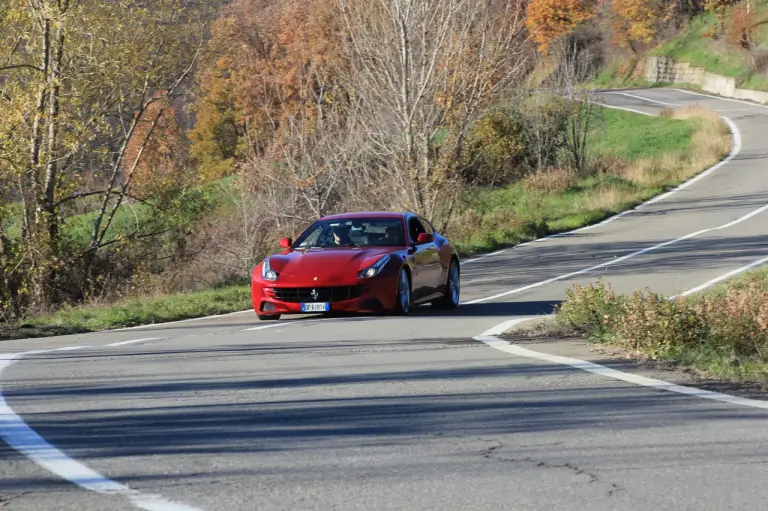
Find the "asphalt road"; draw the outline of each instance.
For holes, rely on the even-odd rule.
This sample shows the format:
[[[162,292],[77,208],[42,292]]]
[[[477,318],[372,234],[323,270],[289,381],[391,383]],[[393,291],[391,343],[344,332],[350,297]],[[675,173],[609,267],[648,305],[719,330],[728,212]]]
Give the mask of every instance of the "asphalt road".
[[[2,343],[3,353],[85,346],[79,350],[32,353],[17,361],[0,358],[4,403],[0,403],[0,433],[17,448],[0,447],[0,509],[122,510],[423,509],[693,510],[762,509],[768,497],[766,410],[683,395],[607,378],[553,362],[501,352],[473,339],[506,319],[549,313],[571,285],[604,277],[623,293],[647,286],[669,294],[683,292],[768,255],[767,213],[750,214],[768,203],[767,109],[668,89],[601,95],[604,103],[654,113],[667,104],[701,103],[732,120],[740,133],[740,151],[726,164],[686,188],[630,214],[591,229],[502,252],[464,266],[463,305],[455,312],[418,311],[408,318],[338,318],[316,321],[289,319],[267,329],[250,313],[116,332]],[[533,348],[570,356],[587,355],[579,346],[555,344]],[[646,249],[703,230],[701,234],[651,250]]]

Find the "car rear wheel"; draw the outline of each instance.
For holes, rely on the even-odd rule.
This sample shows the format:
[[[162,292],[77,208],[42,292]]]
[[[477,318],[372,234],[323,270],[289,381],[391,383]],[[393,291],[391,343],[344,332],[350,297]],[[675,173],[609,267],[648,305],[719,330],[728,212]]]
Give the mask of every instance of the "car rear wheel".
[[[452,309],[458,306],[460,298],[460,273],[458,265],[455,260],[450,263],[446,284],[446,290],[444,296],[434,304],[441,309]]]
[[[275,321],[280,319],[281,315],[279,314],[273,315],[269,315],[257,314],[257,318],[261,321]]]
[[[411,308],[411,284],[408,272],[404,268],[399,271],[398,284],[395,310],[398,314],[405,315],[409,313]]]

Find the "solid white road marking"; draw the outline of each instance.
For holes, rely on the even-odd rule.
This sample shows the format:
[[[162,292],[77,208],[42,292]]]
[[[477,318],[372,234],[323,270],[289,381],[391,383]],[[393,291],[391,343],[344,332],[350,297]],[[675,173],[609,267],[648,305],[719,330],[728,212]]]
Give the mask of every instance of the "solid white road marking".
[[[633,94],[622,92],[607,92],[606,94],[622,95],[634,98],[667,106],[679,107],[684,105],[674,103],[670,103],[652,99],[645,97]]]
[[[156,340],[160,338],[144,338],[142,339],[131,340],[125,341],[117,342],[105,345],[107,347],[114,347],[128,345],[147,341]]]
[[[539,316],[518,318],[505,321],[494,326],[473,338],[498,350],[515,355],[543,360],[566,365],[582,370],[625,381],[639,385],[652,387],[664,390],[756,408],[768,409],[768,401],[750,399],[733,396],[726,394],[707,391],[691,387],[686,387],[623,372],[582,360],[546,354],[517,346],[498,338],[516,325],[535,319],[553,318],[553,314]],[[768,256],[725,274],[670,298],[689,295],[702,290],[739,273],[768,262]]]
[[[763,401],[745,398],[674,384],[664,381],[624,372],[587,361],[538,352],[513,344],[493,336],[483,335],[474,338],[493,348],[514,355],[529,358],[533,358],[548,362],[569,366],[584,371],[642,386],[654,388],[660,390],[672,392],[739,405],[768,410],[768,401]]]
[[[64,347],[47,350],[44,351],[46,352],[50,352],[67,351],[71,351],[83,349],[91,347],[92,346],[71,346],[69,347]]]
[[[152,323],[148,324],[103,331],[100,333],[106,333],[131,330],[142,329],[179,324],[204,320],[207,319],[214,319],[232,316],[253,311],[251,309],[247,309],[245,310],[222,314],[206,316],[187,319],[161,323]]]
[[[673,299],[679,297],[684,297],[700,291],[730,278],[738,274],[764,264],[768,263],[768,257],[763,258],[758,260],[719,276],[701,285],[674,296],[668,298]]]
[[[143,494],[124,485],[107,478],[83,464],[69,457],[49,443],[32,429],[7,403],[0,387],[0,436],[9,446],[40,466],[66,480],[87,490],[102,494],[125,497],[136,507],[149,511],[200,511],[196,508],[169,501],[157,495]],[[0,377],[5,369],[26,356],[61,351],[68,351],[86,348],[90,346],[75,346],[46,350],[37,350],[11,354],[0,355]]]
[[[768,108],[768,106],[759,103],[736,99],[707,94],[681,89],[668,89],[688,94],[700,96],[711,99],[726,101],[744,104],[754,107],[764,108]]]

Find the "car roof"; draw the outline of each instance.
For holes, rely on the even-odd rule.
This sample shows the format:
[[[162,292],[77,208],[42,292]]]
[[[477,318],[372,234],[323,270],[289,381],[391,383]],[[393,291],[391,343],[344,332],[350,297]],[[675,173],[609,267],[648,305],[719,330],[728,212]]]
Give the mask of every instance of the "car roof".
[[[373,211],[369,212],[354,212],[331,215],[326,216],[321,218],[321,220],[335,220],[357,218],[377,218],[381,219],[388,218],[403,218],[409,213],[397,212]]]

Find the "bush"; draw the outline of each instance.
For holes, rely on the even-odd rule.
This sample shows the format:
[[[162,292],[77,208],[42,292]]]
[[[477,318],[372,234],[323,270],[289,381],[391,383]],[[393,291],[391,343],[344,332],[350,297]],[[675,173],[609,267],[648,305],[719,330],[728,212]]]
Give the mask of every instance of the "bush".
[[[610,284],[606,284],[601,280],[586,287],[576,284],[565,292],[566,298],[562,304],[556,308],[555,312],[560,323],[592,337],[602,337],[614,331],[616,318],[620,313],[625,300],[614,292]]]
[[[566,300],[556,310],[557,322],[598,341],[616,343],[626,348],[653,358],[689,362],[699,369],[722,375],[735,373],[741,377],[766,377],[768,373],[768,273],[760,272],[748,276],[745,280],[697,298],[682,298],[670,299],[649,290],[626,296],[616,294],[609,284],[599,281],[588,286],[575,285],[566,292]]]
[[[681,351],[707,339],[708,329],[706,318],[686,300],[682,299],[669,300],[662,296],[648,291],[647,294],[637,292],[624,302],[614,322],[616,337],[627,347],[655,358],[667,358],[679,355]]]

